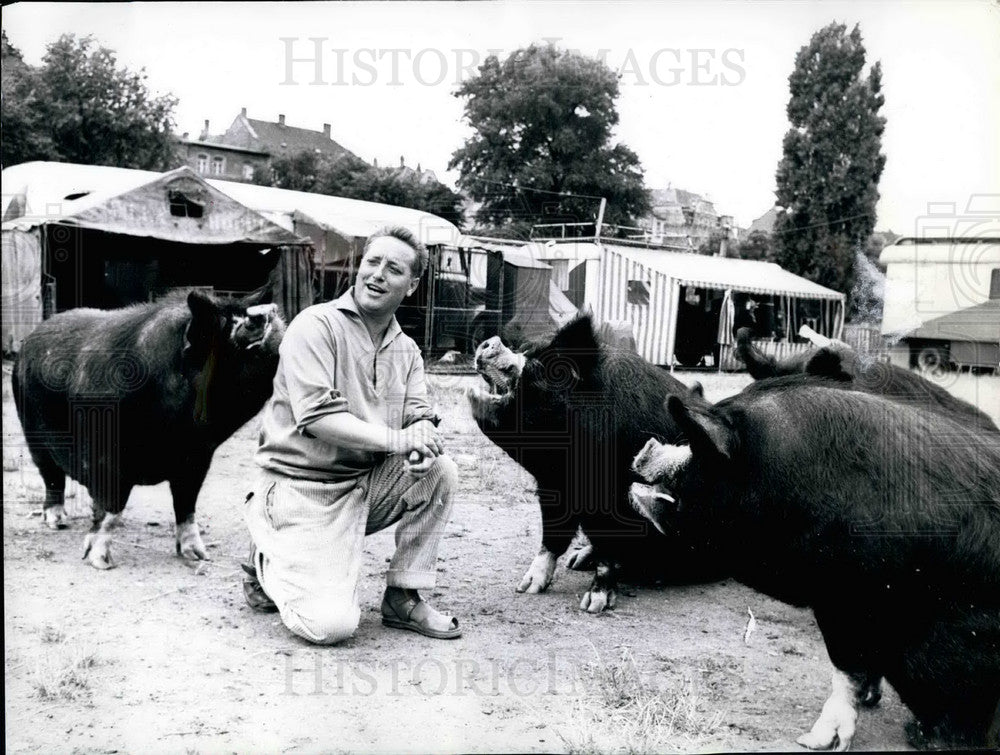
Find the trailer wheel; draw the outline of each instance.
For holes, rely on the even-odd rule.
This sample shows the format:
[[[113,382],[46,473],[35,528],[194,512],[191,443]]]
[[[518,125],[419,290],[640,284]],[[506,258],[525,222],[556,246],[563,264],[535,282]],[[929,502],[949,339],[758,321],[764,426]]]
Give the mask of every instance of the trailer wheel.
[[[933,375],[940,375],[948,369],[949,365],[948,353],[947,350],[939,346],[928,345],[922,347],[918,352],[916,358],[916,364],[919,370],[923,372],[927,372]]]

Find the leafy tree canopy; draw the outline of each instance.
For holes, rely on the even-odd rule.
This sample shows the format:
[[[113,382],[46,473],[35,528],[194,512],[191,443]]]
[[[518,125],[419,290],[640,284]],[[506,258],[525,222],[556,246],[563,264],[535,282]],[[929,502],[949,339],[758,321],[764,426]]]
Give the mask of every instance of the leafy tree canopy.
[[[856,254],[863,251],[876,223],[875,206],[879,196],[877,187],[885,162],[880,143],[886,120],[878,114],[885,100],[881,93],[881,68],[877,61],[865,76],[865,51],[858,26],[848,33],[845,25],[833,23],[816,32],[809,43],[798,51],[794,70],[789,79],[790,95],[787,112],[791,126],[783,141],[783,157],[777,169],[777,203],[781,209],[775,223],[776,261],[787,269],[831,288],[850,293],[854,282]]]
[[[744,259],[772,262],[775,261],[774,243],[770,235],[763,231],[756,230],[749,233],[749,235],[738,244],[737,251],[737,257]]]
[[[171,95],[153,96],[147,89],[145,72],[132,72],[118,65],[114,52],[96,44],[93,38],[64,35],[48,46],[40,67],[26,65],[18,52],[3,35],[3,122],[2,163],[8,165],[31,160],[49,160],[153,170],[166,170],[177,165],[173,115],[178,100]]]
[[[303,151],[292,155],[273,159],[269,185],[290,189],[338,196],[412,208],[432,213],[458,225],[462,225],[462,198],[442,183],[412,169],[406,168],[376,168],[351,155],[343,155],[331,159],[311,151]]]
[[[638,156],[624,145],[612,143],[612,128],[619,122],[615,102],[619,92],[616,74],[603,62],[551,46],[533,46],[516,51],[501,62],[495,55],[487,58],[475,76],[462,83],[455,95],[465,99],[465,118],[475,131],[463,147],[454,152],[448,168],[460,170],[459,188],[478,203],[477,222],[501,230],[550,222],[595,222],[601,197],[607,198],[605,223],[630,224],[649,211],[649,201]]]

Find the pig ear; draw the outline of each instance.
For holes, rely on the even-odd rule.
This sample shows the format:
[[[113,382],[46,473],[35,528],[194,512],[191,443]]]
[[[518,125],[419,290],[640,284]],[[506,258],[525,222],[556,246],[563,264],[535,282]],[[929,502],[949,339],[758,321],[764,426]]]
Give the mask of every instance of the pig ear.
[[[192,290],[188,295],[187,300],[188,306],[192,313],[192,323],[207,318],[213,318],[218,310],[217,306],[213,299],[202,292],[198,290]]]
[[[778,375],[776,361],[772,358],[763,354],[752,343],[750,328],[739,328],[737,335],[737,346],[736,350],[739,357],[744,363],[749,374],[756,380]]]
[[[808,361],[804,369],[807,374],[843,381],[850,381],[853,377],[845,368],[843,361],[844,355],[837,350],[826,347],[822,347]]]
[[[242,297],[239,302],[239,305],[244,308],[249,308],[253,306],[264,304],[269,304],[273,302],[273,289],[269,281],[268,283]]]
[[[750,328],[746,327],[740,327],[737,332],[737,344],[741,347],[746,347],[751,344],[752,336],[752,332]]]
[[[709,413],[696,409],[691,411],[680,397],[671,394],[667,402],[667,408],[672,418],[689,442],[693,453],[702,453],[721,456],[725,459],[730,459],[735,445],[732,431],[716,417]]]
[[[571,377],[574,381],[578,381],[592,374],[595,368],[600,348],[589,317],[584,316],[570,322],[559,331],[548,345],[538,353],[537,358],[547,365],[551,363],[553,371],[558,369],[559,373]]]
[[[208,349],[214,336],[220,329],[220,318],[224,319],[216,303],[212,298],[197,290],[191,290],[186,301],[191,312],[191,320],[185,332],[184,356],[188,359],[198,360],[204,356]]]
[[[582,316],[569,322],[558,331],[550,344],[550,348],[556,348],[575,351],[594,351],[598,349],[598,343],[595,335],[591,318],[587,316]]]

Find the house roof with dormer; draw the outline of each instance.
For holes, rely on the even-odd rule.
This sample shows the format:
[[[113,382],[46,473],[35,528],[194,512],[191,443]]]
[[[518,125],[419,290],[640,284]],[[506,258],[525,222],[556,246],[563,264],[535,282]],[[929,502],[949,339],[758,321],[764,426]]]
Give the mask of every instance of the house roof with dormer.
[[[241,112],[235,119],[227,131],[223,135],[202,137],[202,141],[228,145],[265,152],[274,157],[291,155],[304,151],[315,151],[331,157],[343,155],[356,156],[324,132],[284,124],[284,116],[280,117],[278,122],[273,122],[250,118]]]

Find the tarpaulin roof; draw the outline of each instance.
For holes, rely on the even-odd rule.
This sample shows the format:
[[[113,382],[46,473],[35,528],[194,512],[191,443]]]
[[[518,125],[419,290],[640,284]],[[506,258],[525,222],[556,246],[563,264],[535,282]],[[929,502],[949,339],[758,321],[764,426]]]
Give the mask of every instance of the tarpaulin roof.
[[[531,244],[524,244],[513,239],[510,246],[503,243],[479,239],[472,236],[462,235],[458,240],[455,245],[460,247],[473,249],[478,248],[501,253],[505,262],[514,266],[524,268],[551,269],[551,265],[540,259],[533,252]]]
[[[333,230],[345,238],[366,238],[380,228],[389,225],[398,225],[408,228],[426,245],[456,245],[461,235],[459,230],[454,224],[433,214],[413,209],[340,197],[210,179],[209,183],[249,207],[270,217],[272,213],[299,214],[324,229]]]
[[[183,243],[204,244],[248,243],[263,247],[309,243],[210,185],[195,171],[184,167],[165,173],[63,163],[31,162],[3,169],[3,227],[29,230],[50,222],[138,237],[148,237]]]
[[[717,257],[687,253],[640,249],[611,244],[602,244],[606,249],[676,280],[683,285],[739,291],[760,294],[792,296],[806,298],[843,300],[844,295],[789,272],[775,263],[759,261]]]
[[[905,335],[911,337],[949,340],[954,341],[1000,342],[1000,300],[994,299],[981,304],[943,315],[925,322],[919,327]]]

